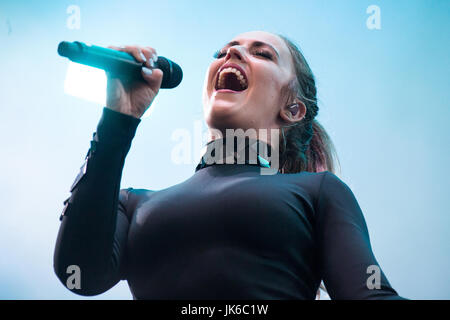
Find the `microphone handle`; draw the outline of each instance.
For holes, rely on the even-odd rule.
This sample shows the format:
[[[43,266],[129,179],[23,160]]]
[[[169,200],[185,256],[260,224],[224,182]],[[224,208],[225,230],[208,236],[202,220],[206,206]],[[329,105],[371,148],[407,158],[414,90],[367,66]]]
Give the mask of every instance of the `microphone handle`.
[[[58,54],[67,58],[74,62],[105,70],[113,75],[125,80],[140,80],[144,81],[142,77],[141,70],[144,64],[135,60],[135,58],[129,53],[93,45],[89,45],[79,41],[71,42],[63,41],[58,46]],[[172,69],[172,65],[169,60],[159,55],[155,67],[163,70],[163,76],[161,88],[171,88],[169,82]]]

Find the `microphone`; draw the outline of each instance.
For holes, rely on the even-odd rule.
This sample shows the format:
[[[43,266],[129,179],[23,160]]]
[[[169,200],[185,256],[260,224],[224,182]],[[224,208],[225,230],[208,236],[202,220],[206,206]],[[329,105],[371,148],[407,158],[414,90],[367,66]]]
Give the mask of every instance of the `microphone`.
[[[69,59],[74,62],[105,70],[113,75],[125,80],[140,80],[144,81],[142,77],[141,70],[144,64],[136,61],[134,57],[129,53],[93,45],[89,45],[78,41],[72,42],[63,41],[58,44],[58,54]],[[161,88],[173,88],[179,85],[182,80],[182,70],[179,65],[164,57],[159,56],[155,66],[163,71],[163,76]]]

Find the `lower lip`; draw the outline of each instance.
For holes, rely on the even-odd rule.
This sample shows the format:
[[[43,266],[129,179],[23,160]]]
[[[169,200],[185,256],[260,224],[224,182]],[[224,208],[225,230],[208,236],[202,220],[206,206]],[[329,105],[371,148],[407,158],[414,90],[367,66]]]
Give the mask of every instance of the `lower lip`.
[[[216,90],[217,93],[240,93],[246,90],[240,91],[236,91],[228,89],[219,89],[221,90]]]

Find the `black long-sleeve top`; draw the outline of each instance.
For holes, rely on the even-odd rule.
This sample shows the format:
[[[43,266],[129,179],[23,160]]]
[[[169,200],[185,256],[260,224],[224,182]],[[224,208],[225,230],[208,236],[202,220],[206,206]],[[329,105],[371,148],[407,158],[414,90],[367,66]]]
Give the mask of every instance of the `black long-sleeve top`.
[[[54,270],[64,286],[73,272],[67,268],[75,264],[81,271],[80,288],[69,289],[80,295],[95,295],[105,292],[122,279],[127,280],[134,299],[314,299],[322,278],[331,299],[402,299],[390,285],[384,273],[379,269],[379,286],[369,289],[368,279],[379,266],[372,252],[367,228],[362,212],[350,188],[331,172],[261,175],[259,164],[207,164],[201,162],[189,179],[166,189],[155,191],[140,189],[119,189],[125,159],[140,120],[105,108],[81,171],[71,188],[71,196],[66,200],[54,255]]]

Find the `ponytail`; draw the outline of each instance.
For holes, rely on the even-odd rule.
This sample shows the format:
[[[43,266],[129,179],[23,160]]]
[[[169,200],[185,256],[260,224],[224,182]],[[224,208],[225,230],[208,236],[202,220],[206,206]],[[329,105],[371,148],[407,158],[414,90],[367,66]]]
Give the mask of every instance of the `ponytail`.
[[[306,151],[307,171],[312,172],[330,171],[331,172],[336,173],[336,164],[335,164],[338,160],[336,152],[333,144],[328,134],[320,123],[315,119],[312,122],[312,129],[313,133],[312,138]]]
[[[308,64],[300,50],[292,41],[281,35],[278,35],[286,44],[292,56],[296,78],[283,90],[288,93],[289,99],[293,96],[298,97],[306,105],[306,113],[304,118],[297,124],[288,129],[286,133],[282,127],[282,139],[280,161],[281,172],[286,173],[292,173],[304,171],[314,172],[329,171],[336,174],[336,166],[338,162],[336,151],[331,139],[324,128],[315,118],[318,112],[315,81],[314,76]]]

